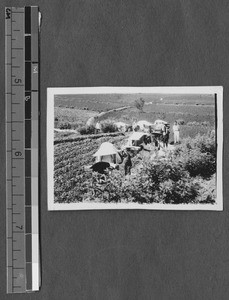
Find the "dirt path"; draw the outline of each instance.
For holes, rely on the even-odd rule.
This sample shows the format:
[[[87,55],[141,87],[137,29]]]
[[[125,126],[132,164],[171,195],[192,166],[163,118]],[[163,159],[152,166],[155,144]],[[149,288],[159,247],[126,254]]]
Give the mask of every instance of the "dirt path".
[[[69,129],[64,129],[54,128],[54,131],[58,132],[62,132],[65,133],[63,132],[77,133],[77,130]]]

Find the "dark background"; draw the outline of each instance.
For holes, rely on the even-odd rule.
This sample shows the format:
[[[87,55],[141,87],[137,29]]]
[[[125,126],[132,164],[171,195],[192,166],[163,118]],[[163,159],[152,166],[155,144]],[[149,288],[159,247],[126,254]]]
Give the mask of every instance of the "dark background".
[[[228,299],[229,291],[229,191],[227,187],[229,166],[227,156],[229,119],[226,117],[229,109],[228,99],[229,87],[229,1],[177,0],[131,0],[127,1],[103,0],[82,0],[18,1],[0,1],[0,46],[0,95],[1,99],[0,122],[1,141],[0,146],[1,184],[0,188],[1,202],[0,232],[1,236],[0,263],[1,276],[0,287],[0,299],[52,299],[126,300],[169,299]],[[115,86],[183,86],[220,85],[224,86],[224,144],[225,154],[223,167],[224,177],[224,212],[196,211],[89,211],[47,212],[46,167],[46,87]],[[42,286],[39,293],[23,295],[6,295],[5,208],[5,142],[4,129],[4,9],[5,5],[10,6],[39,5],[43,18],[41,33],[40,57],[41,95],[41,160],[40,234],[42,266]]]

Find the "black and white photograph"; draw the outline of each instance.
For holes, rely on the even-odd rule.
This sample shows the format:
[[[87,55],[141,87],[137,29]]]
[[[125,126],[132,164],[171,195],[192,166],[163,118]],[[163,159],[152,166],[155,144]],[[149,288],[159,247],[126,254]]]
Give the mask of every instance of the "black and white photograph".
[[[48,88],[47,111],[48,202],[48,210],[107,209],[140,209],[223,210],[222,186],[223,113],[223,87],[209,87],[102,87],[80,88]]]

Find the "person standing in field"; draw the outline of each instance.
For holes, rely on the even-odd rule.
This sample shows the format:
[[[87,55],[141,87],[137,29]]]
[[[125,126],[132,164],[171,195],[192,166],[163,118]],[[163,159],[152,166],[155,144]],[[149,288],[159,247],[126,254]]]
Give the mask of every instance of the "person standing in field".
[[[98,121],[95,126],[96,132],[96,133],[100,133],[102,128],[100,121]]]
[[[180,127],[177,121],[175,121],[173,126],[174,140],[174,144],[175,144],[179,143],[180,137],[179,138],[180,131]]]
[[[168,147],[169,135],[169,131],[168,127],[164,124],[163,128],[163,132],[162,135],[163,133],[162,139],[163,143],[163,147],[166,148]]]
[[[126,148],[126,151],[124,161],[123,159],[124,165],[125,175],[129,175],[131,174],[131,170],[132,164],[130,152],[129,151],[128,152],[129,148]]]

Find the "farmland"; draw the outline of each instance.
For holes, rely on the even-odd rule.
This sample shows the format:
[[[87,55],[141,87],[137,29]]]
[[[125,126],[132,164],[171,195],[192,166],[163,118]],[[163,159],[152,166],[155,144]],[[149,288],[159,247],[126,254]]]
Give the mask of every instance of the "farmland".
[[[125,106],[132,105],[136,99],[143,98],[146,104],[160,104],[160,103],[184,106],[191,105],[201,106],[205,106],[214,105],[214,98],[210,95],[185,95],[167,94],[164,95],[158,94],[98,94],[90,95],[85,94],[81,95],[55,95],[55,107],[70,107],[82,110],[87,107],[91,111],[99,112],[113,109]]]
[[[147,174],[157,174],[155,163],[166,172],[177,172],[175,177],[177,181],[173,182],[165,177],[154,190],[146,192],[155,194],[153,202],[168,201],[166,193],[160,194],[160,189],[169,187],[177,196],[180,192],[187,196],[187,203],[214,203],[215,191],[215,155],[202,149],[213,149],[214,141],[209,135],[215,127],[215,111],[214,98],[209,95],[191,95],[164,95],[161,101],[161,95],[144,95],[145,104],[142,112],[134,106],[134,99],[144,96],[140,94],[130,95],[67,95],[55,96],[55,127],[65,124],[76,132],[65,131],[61,132],[55,132],[54,161],[54,184],[55,202],[64,203],[77,202],[81,201],[86,202],[94,198],[97,202],[101,201],[118,202],[122,201],[118,195],[122,196],[125,202],[136,201],[136,197],[145,203],[146,195],[142,198],[134,192],[133,188],[143,188],[142,178]],[[107,183],[104,187],[109,195],[108,199],[100,190],[95,196],[97,175],[89,171],[85,171],[85,167],[93,164],[94,160],[93,155],[98,149],[101,143],[109,141],[118,149],[125,144],[130,133],[121,134],[117,133],[112,134],[90,135],[83,136],[76,130],[85,125],[88,119],[95,116],[99,116],[98,120],[113,122],[122,121],[130,124],[135,120],[144,120],[153,122],[157,119],[165,120],[172,125],[175,120],[182,120],[184,124],[180,126],[181,130],[180,135],[182,143],[176,148],[178,153],[169,164],[157,160],[153,164],[149,163],[151,156],[156,150],[152,148],[150,153],[143,151],[133,158],[132,176],[130,180],[124,176],[123,165],[120,165],[118,170],[109,175]],[[208,141],[206,147],[199,148],[197,141],[203,142]],[[196,173],[192,175],[193,170],[190,166],[190,161],[196,168]],[[116,108],[131,106],[121,111],[117,111]],[[152,186],[152,175],[149,175],[149,186]],[[183,161],[183,167],[179,165],[178,161]],[[107,112],[101,116],[98,114],[102,112]],[[170,142],[174,140],[171,134]],[[205,173],[209,175],[206,178]],[[200,156],[201,160],[197,161]]]
[[[126,135],[115,136],[115,137],[109,136],[101,137],[97,139],[92,139],[86,138],[80,141],[72,142],[63,142],[55,145],[54,190],[55,202],[61,203],[84,202],[92,201],[92,199],[97,202],[103,201],[108,202],[131,202],[131,201],[143,203],[148,201],[158,203],[162,202],[167,203],[178,203],[183,200],[187,203],[214,203],[215,199],[215,156],[214,137],[207,135],[206,137],[200,136],[195,139],[191,140],[186,139],[176,150],[168,162],[159,159],[151,160],[151,154],[148,152],[143,151],[134,157],[133,160],[132,176],[125,179],[123,165],[119,165],[119,170],[113,172],[108,176],[106,185],[101,188],[97,183],[100,176],[85,170],[85,166],[93,164],[93,155],[102,143],[108,140],[114,144],[119,150],[125,142]],[[146,200],[151,194],[154,195],[152,199]],[[153,148],[151,153],[155,152]],[[152,189],[154,190],[148,190],[148,187]],[[106,191],[108,196],[103,192]],[[168,198],[169,194],[172,198]]]
[[[109,101],[105,104],[104,102],[99,103],[106,113],[100,117],[99,113],[102,110],[95,111],[96,105],[91,107],[92,100],[83,103],[81,97],[78,102],[74,99],[74,106],[72,106],[73,100],[69,99],[64,102],[64,96],[62,99],[55,102],[55,117],[58,121],[56,122],[55,127],[61,128],[66,125],[69,126],[65,128],[77,129],[85,125],[87,121],[90,117],[99,116],[97,120],[115,122],[121,121],[130,124],[135,120],[145,120],[151,122],[153,122],[158,119],[165,120],[171,124],[176,120],[183,120],[184,124],[181,128],[181,139],[189,136],[193,137],[198,133],[206,133],[209,129],[213,129],[215,124],[215,107],[213,98],[207,97],[207,99],[202,97],[200,104],[194,99],[190,99],[186,103],[183,98],[168,102],[170,100],[160,101],[161,100],[150,101],[146,102],[144,107],[143,112],[139,111],[130,100],[128,96],[126,101],[119,99],[118,103],[115,103]],[[130,108],[120,111],[113,110],[115,105],[116,109],[118,104],[122,107],[132,104]],[[83,104],[91,110],[82,110]],[[80,109],[75,105],[77,104],[82,108]],[[106,111],[109,109],[113,109],[110,111]],[[94,99],[94,95],[93,97],[89,99]],[[63,104],[57,104],[61,102]]]
[[[55,201],[62,202],[67,202],[76,201],[73,196],[79,196],[79,192],[82,188],[80,179],[87,179],[87,174],[84,170],[84,166],[92,164],[94,160],[93,155],[102,143],[108,140],[114,143],[116,147],[120,147],[124,142],[125,137],[122,135],[114,137],[109,137],[107,136],[96,139],[85,139],[81,141],[73,142],[60,143],[55,145],[54,164],[54,181]]]

